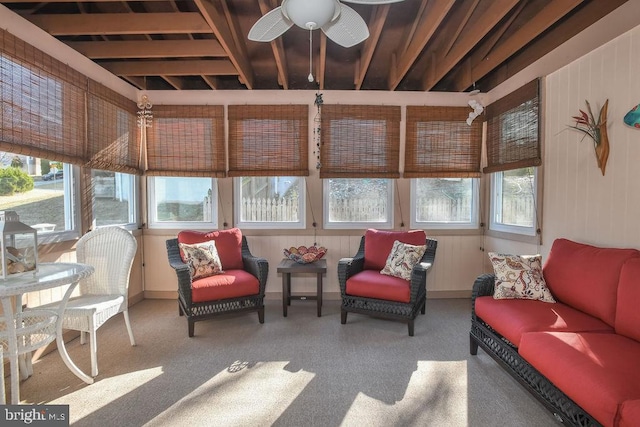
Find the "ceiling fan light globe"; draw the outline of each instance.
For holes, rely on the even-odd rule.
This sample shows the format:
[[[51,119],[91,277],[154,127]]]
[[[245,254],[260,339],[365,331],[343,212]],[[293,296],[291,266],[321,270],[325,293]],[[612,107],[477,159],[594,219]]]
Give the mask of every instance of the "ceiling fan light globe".
[[[336,4],[335,0],[288,0],[282,4],[284,15],[291,20],[297,26],[304,29],[315,29],[321,27],[329,22],[334,18],[336,10]]]

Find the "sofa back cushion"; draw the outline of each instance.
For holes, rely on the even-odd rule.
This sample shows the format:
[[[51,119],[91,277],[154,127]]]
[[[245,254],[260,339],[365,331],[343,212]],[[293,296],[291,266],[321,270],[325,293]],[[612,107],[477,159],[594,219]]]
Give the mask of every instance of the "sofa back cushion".
[[[598,318],[614,327],[617,298],[618,283],[622,266],[629,259],[640,256],[640,252],[634,249],[602,248],[575,242],[565,239],[555,239],[543,270],[544,277],[547,285],[553,295],[557,300]]]
[[[396,240],[405,243],[413,245],[425,245],[426,239],[426,233],[422,230],[400,231],[391,231],[370,229],[365,232],[364,255],[364,269],[381,270],[384,268],[388,257]]]
[[[239,269],[243,269],[242,250],[242,234],[240,229],[236,228],[225,230],[218,230],[206,232],[191,230],[183,230],[177,235],[179,243],[192,244],[214,240],[222,266],[223,270]],[[181,252],[183,259],[185,259]]]
[[[622,267],[617,297],[617,302],[615,322],[615,329],[618,334],[626,336],[640,342],[640,311],[638,304],[640,301],[640,258],[635,258],[626,262]]]

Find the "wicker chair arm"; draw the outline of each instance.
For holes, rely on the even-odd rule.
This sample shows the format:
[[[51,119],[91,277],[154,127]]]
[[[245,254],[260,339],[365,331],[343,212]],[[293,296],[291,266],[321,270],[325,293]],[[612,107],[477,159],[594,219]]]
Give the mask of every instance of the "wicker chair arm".
[[[341,292],[344,296],[346,293],[346,281],[352,276],[364,270],[364,257],[353,257],[351,258],[343,258],[339,260],[338,265],[338,276]]]
[[[358,251],[354,257],[340,259],[338,263],[338,276],[341,293],[344,297],[346,294],[346,281],[352,276],[364,270],[364,236],[361,238]]]
[[[410,293],[410,301],[415,302],[418,298],[421,292],[426,292],[426,281],[427,273],[433,264],[437,247],[437,241],[433,239],[427,239],[426,242],[427,249],[423,255],[419,263],[413,267],[411,274]]]
[[[477,297],[485,296],[489,296],[493,295],[494,291],[495,281],[495,274],[484,274],[479,276],[478,276],[474,282],[472,290],[472,315],[475,319],[475,301]]]
[[[252,255],[249,249],[246,237],[242,236],[242,255],[244,270],[256,277],[259,281],[260,287],[260,295],[264,295],[265,291],[268,274],[268,261],[264,258],[257,257]]]
[[[183,300],[188,304],[192,304],[191,286],[192,284],[189,266],[183,262],[179,251],[179,247],[177,239],[170,239],[166,241],[166,245],[168,253],[168,258],[170,266],[175,270],[178,282],[178,291]]]

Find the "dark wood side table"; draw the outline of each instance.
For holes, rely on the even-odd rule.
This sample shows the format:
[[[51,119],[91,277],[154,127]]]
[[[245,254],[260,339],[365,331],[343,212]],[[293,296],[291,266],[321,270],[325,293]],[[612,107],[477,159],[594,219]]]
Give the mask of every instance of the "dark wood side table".
[[[277,272],[282,273],[283,285],[283,316],[287,318],[287,308],[291,303],[291,299],[306,300],[317,300],[317,316],[321,318],[322,294],[322,278],[327,269],[326,259],[321,259],[315,262],[307,264],[301,264],[289,259],[283,259],[277,267]],[[316,295],[291,295],[291,273],[317,273],[317,290]]]

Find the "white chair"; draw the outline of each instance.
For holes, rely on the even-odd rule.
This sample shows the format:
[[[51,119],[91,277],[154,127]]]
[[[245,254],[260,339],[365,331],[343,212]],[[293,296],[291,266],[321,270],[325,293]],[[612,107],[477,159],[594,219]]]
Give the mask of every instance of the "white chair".
[[[86,343],[86,334],[89,334],[91,358],[91,376],[98,376],[97,357],[97,344],[96,335],[98,328],[114,315],[123,312],[124,317],[131,345],[136,346],[128,313],[128,295],[129,279],[133,261],[137,247],[137,243],[134,237],[127,231],[118,227],[104,227],[89,232],[80,238],[76,246],[77,261],[95,267],[95,273],[80,281],[78,287],[81,295],[70,298],[65,311],[63,321],[63,328],[80,331],[81,344]]]

